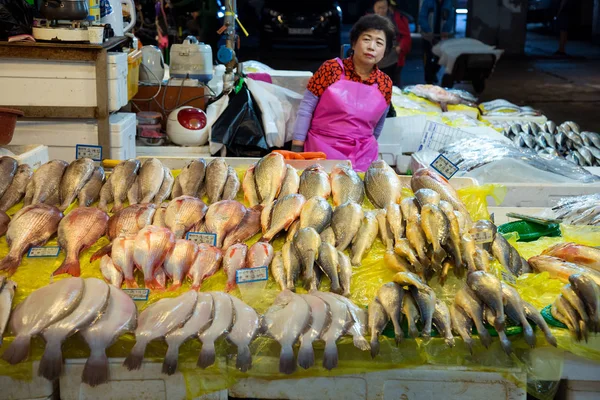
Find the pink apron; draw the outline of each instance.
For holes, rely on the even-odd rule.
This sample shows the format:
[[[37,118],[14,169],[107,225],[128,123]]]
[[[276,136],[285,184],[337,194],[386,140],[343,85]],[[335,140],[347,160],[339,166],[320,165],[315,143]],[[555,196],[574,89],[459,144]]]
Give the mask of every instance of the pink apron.
[[[305,144],[305,151],[309,152],[320,151],[326,153],[328,159],[337,160],[350,160],[354,168],[359,171],[366,171],[371,163],[378,158],[378,145],[373,133],[376,126],[388,106],[385,98],[376,84],[370,85],[352,81],[347,79],[342,61],[338,57],[337,61],[342,68],[342,75],[340,80],[330,86],[324,91],[314,112],[312,121]]]

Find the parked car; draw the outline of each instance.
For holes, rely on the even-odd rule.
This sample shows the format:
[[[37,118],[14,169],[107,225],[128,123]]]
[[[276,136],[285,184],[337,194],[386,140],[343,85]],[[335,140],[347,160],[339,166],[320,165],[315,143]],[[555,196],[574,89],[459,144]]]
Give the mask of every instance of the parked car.
[[[261,26],[261,50],[270,50],[274,44],[320,44],[327,45],[332,52],[339,52],[341,44],[341,29],[342,13],[341,8],[337,2],[332,0],[266,0],[262,11]]]

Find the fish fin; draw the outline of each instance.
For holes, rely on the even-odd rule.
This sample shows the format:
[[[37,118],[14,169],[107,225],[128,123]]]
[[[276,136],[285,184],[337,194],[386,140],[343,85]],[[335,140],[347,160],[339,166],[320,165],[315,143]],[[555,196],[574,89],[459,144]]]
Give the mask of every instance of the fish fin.
[[[455,341],[453,336],[445,339],[445,341],[446,345],[450,348],[453,348],[455,345]]]
[[[141,368],[146,346],[146,343],[137,341],[130,353],[124,361],[123,364],[129,371],[135,370],[139,370]]]
[[[510,340],[507,339],[509,338],[505,338],[500,340],[501,346],[506,354],[509,355],[512,353],[512,346]]]
[[[368,341],[361,335],[357,335],[353,337],[353,342],[354,346],[362,351],[367,351],[371,349],[371,347]]]
[[[73,259],[65,259],[62,265],[52,273],[52,276],[63,274],[68,274],[74,277],[78,277],[81,275],[80,264],[78,257]]]
[[[58,379],[62,371],[63,358],[62,353],[62,344],[59,342],[47,342],[45,349],[39,364],[38,375],[52,381]]]
[[[180,282],[176,283],[173,283],[169,288],[167,291],[173,292],[171,291],[177,291],[182,285],[182,283]]]
[[[7,276],[11,276],[15,273],[19,266],[21,262],[22,257],[18,256],[14,256],[9,253],[7,256],[0,261],[0,271],[5,271],[7,275]]]
[[[490,344],[491,346],[492,339],[489,333],[486,329],[484,329],[480,332],[478,329],[478,333],[480,341],[484,346],[484,347],[489,348]]]
[[[534,348],[536,344],[536,337],[534,332],[530,324],[525,321],[524,321],[522,325],[523,328],[525,341],[529,344],[531,348]]]
[[[545,332],[545,337],[547,342],[554,347],[558,347],[558,344],[556,338],[549,332]]]
[[[102,258],[104,255],[108,255],[112,250],[112,242],[100,249],[93,254],[90,259],[90,263],[91,263]]]
[[[12,365],[19,363],[25,360],[29,356],[30,342],[31,338],[28,336],[17,336],[11,344],[3,354],[2,359]]]
[[[395,340],[397,347],[402,342],[404,338],[404,334],[400,326],[398,326],[396,330],[395,328]]]
[[[235,289],[236,285],[236,284],[231,282],[227,282],[226,286],[225,287],[225,291],[228,293]]]
[[[236,364],[236,368],[243,372],[247,372],[251,368],[252,364],[252,358],[250,350],[247,345],[238,345],[238,350]]]
[[[108,382],[109,374],[109,366],[107,357],[104,348],[100,351],[92,351],[89,358],[87,360],[81,376],[82,382],[92,387],[94,387]]]
[[[214,364],[216,359],[215,347],[213,342],[209,342],[205,343],[203,342],[199,357],[197,364],[200,368],[204,369]]]
[[[134,288],[134,289],[139,287],[139,286],[135,280],[136,279],[125,279],[125,287],[128,288]]]
[[[111,212],[111,213],[115,213],[120,211],[123,210],[124,206],[124,204],[116,199],[115,198],[113,205]],[[137,204],[135,203],[130,203],[133,204]]]
[[[463,338],[463,340],[471,355],[475,354],[474,353],[473,348],[473,341],[471,337],[467,337],[469,338]]]
[[[311,343],[306,343],[302,342],[299,348],[298,355],[298,363],[302,368],[307,369],[311,367],[315,364],[315,359],[314,350]]]
[[[279,372],[286,374],[290,374],[294,372],[296,368],[296,364],[294,358],[294,354],[292,346],[288,345],[289,346],[282,346],[280,355]]]
[[[583,320],[579,320],[579,324],[581,332],[581,338],[585,340],[586,344],[588,342],[589,336],[588,328],[586,322]]]
[[[179,352],[179,346],[169,345],[163,362],[162,369],[162,373],[168,375],[173,375],[177,371]]]
[[[378,335],[374,335],[371,337],[370,348],[371,357],[374,358],[379,354],[380,349],[380,345]]]

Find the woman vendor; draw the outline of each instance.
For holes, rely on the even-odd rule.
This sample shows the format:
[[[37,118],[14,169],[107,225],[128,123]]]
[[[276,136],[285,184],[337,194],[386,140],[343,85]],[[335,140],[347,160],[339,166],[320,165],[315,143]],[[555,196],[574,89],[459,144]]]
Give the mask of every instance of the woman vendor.
[[[350,33],[351,56],[343,60],[337,58],[325,62],[311,78],[299,109],[294,131],[292,147],[292,151],[324,152],[330,160],[350,160],[356,170],[365,171],[378,156],[377,139],[381,132],[391,102],[392,88],[392,80],[376,66],[391,49],[395,36],[395,31],[389,19],[376,15],[368,15],[361,18],[353,27]]]

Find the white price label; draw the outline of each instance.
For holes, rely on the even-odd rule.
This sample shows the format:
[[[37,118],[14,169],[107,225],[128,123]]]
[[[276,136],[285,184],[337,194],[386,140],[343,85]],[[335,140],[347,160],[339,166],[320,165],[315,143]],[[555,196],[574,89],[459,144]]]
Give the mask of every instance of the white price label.
[[[479,244],[484,243],[491,243],[493,240],[493,232],[488,229],[484,229],[486,230],[481,230],[476,232],[472,234],[472,236],[475,242]]]
[[[28,255],[28,257],[33,258],[56,257],[57,257],[60,252],[61,247],[57,246],[49,246],[47,247],[33,247],[29,250]]]
[[[199,232],[187,232],[186,239],[196,243],[197,244],[209,244],[216,247],[217,241],[217,235],[213,233]]]
[[[447,145],[455,142],[459,140],[472,137],[472,135],[466,132],[449,126],[444,124],[431,121],[427,121],[423,131],[423,136],[420,145],[419,150],[423,150],[425,148],[438,151]]]
[[[511,284],[512,285],[516,285],[516,278],[509,272],[501,271],[501,275],[503,280]]]
[[[76,159],[85,158],[89,158],[95,161],[102,161],[102,146],[92,145],[76,144]]]
[[[444,156],[440,154],[430,165],[433,168],[448,180],[458,172],[459,168]]]
[[[241,283],[248,283],[253,282],[264,281],[268,280],[268,266],[261,266],[263,267],[250,268],[246,268],[236,271],[236,283],[240,284]]]
[[[148,289],[123,289],[123,290],[132,300],[137,301],[147,301],[149,296],[150,290]]]

